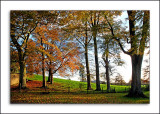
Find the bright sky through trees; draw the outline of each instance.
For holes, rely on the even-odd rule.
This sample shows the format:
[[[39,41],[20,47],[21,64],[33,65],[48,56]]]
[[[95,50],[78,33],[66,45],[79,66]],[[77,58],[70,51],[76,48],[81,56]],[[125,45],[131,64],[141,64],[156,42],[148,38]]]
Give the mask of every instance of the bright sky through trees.
[[[125,81],[126,82],[128,83],[129,82],[131,78],[132,70],[131,60],[130,56],[129,56],[125,54],[121,51],[120,55],[122,60],[126,63],[122,66],[117,66],[115,67],[116,71],[115,72],[111,78],[115,78],[117,75],[117,73],[121,74],[123,78]],[[122,20],[123,23],[122,26],[126,26],[128,31],[129,29],[129,21],[127,20],[128,16],[127,11],[123,11],[122,15],[116,18],[116,20]],[[145,54],[149,51],[147,50],[145,50],[145,52],[143,60],[142,67],[141,78],[143,78],[143,69],[150,63],[146,63],[145,60],[148,59],[149,61],[149,55]],[[95,72],[94,59],[94,51],[93,49],[89,51],[90,57],[89,55],[90,62],[93,62],[90,64],[91,69],[94,69]],[[71,76],[70,78],[71,80],[75,80],[79,81],[81,79],[79,75],[79,72],[75,72],[74,76]],[[100,65],[100,73],[104,73],[105,71],[105,69],[101,63]],[[98,53],[99,60],[100,61],[98,62],[103,61],[102,58],[102,53]],[[64,79],[68,79],[68,77],[62,77],[57,75],[59,74],[57,74],[53,76]],[[101,78],[100,78],[101,80],[103,79]],[[126,46],[127,48],[127,45]]]

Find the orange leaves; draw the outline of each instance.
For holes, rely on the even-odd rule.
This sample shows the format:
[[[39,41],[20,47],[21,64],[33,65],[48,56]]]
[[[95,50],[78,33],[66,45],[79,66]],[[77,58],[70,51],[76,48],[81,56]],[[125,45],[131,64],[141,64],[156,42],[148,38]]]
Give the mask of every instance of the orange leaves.
[[[28,57],[28,65],[30,69],[28,70],[30,70],[34,69],[36,73],[41,71],[39,70],[42,66],[42,56],[43,54],[44,58],[45,69],[49,70],[47,69],[51,68],[54,72],[55,70],[54,74],[57,70],[61,75],[68,75],[68,71],[74,72],[75,70],[79,69],[78,64],[78,55],[79,53],[77,45],[69,38],[65,37],[66,33],[63,32],[58,29],[55,29],[54,26],[48,25],[38,25],[38,26],[35,30],[35,39],[34,41],[30,41],[29,47],[31,47],[30,51],[31,50],[33,50],[33,52],[31,51],[30,57]],[[32,60],[34,61],[29,61]],[[38,66],[40,65],[41,67]]]

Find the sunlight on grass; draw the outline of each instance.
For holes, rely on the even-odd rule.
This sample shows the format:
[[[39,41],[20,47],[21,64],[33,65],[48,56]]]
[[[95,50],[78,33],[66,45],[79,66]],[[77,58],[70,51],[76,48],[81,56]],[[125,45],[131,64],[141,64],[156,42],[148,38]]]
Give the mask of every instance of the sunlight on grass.
[[[106,93],[106,86],[105,84],[101,84],[101,88],[102,86],[104,91],[93,91],[97,88],[96,87],[95,83],[91,83],[93,90],[86,91],[87,83],[85,82],[81,82],[69,80],[54,78],[53,84],[47,84],[47,89],[42,89],[41,86],[38,88],[37,89],[37,84],[41,84],[42,86],[41,80],[42,82],[42,76],[38,75],[35,75],[31,77],[28,77],[29,82],[28,80],[27,84],[29,88],[26,90],[20,92],[18,91],[12,91],[11,94],[11,103],[32,103],[39,104],[43,103],[47,104],[50,103],[57,104],[55,103],[61,104],[65,103],[65,104],[69,103],[70,104],[95,104],[126,104],[124,103],[131,104],[136,104],[143,103],[148,104],[149,102],[149,98],[129,98],[124,96],[128,93],[123,91],[127,88],[128,89],[131,87],[129,86],[111,85],[111,88],[115,88],[117,93]],[[149,97],[149,91],[145,91],[144,94]],[[80,83],[81,85],[81,90],[79,87]]]

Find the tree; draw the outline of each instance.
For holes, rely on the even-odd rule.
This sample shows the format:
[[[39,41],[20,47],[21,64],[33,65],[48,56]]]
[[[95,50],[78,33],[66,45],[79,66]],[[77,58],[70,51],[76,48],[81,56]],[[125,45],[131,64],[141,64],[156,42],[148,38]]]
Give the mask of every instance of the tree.
[[[19,63],[20,69],[19,84],[19,88],[26,88],[26,68],[25,59],[27,52],[28,45],[28,40],[31,34],[35,29],[37,26],[38,21],[37,12],[33,11],[11,11],[10,14],[11,16],[10,21],[11,19],[10,24],[11,29],[10,31],[11,43],[12,41],[14,45],[18,51]]]
[[[100,86],[99,71],[99,67],[98,56],[97,43],[97,39],[96,39],[98,31],[99,23],[100,11],[96,12],[98,11],[90,11],[90,24],[93,38],[94,42],[94,48],[95,60],[96,74],[96,90],[99,91],[101,90]]]
[[[88,41],[88,29],[87,20],[88,22],[87,17],[85,20],[85,26],[84,24],[85,28],[84,26],[85,31],[84,29],[85,33],[85,42],[83,43],[81,42],[77,39],[82,45],[84,47],[85,51],[85,59],[86,65],[87,79],[87,90],[91,90],[92,89],[91,86],[90,71],[89,66],[88,53],[88,46],[91,39],[91,37]],[[86,17],[86,15],[87,14],[86,12],[84,16]]]
[[[31,76],[34,72],[35,73],[37,74],[41,72],[39,70],[37,70],[41,68],[41,67],[39,63],[40,58],[40,54],[36,51],[36,43],[31,39],[29,39],[28,42],[28,50],[27,54],[28,52],[26,59],[26,72],[31,74]],[[38,69],[37,68],[38,66]]]
[[[11,40],[18,51],[19,62],[20,68],[19,88],[26,88],[26,63],[25,63],[27,55],[28,49],[28,41],[32,36],[32,35],[38,24],[46,24],[46,21],[48,24],[48,20],[50,22],[54,22],[55,16],[57,16],[56,12],[46,11],[11,11],[10,26],[11,27],[10,34]]]
[[[13,73],[18,73],[19,72],[19,68],[18,57],[18,53],[14,46],[14,45],[11,41],[10,44],[10,72]]]
[[[146,45],[148,40],[147,40],[149,36],[149,11],[127,11],[128,15],[129,23],[129,38],[124,38],[127,39],[127,43],[129,43],[131,48],[127,51],[124,48],[121,42],[121,37],[115,34],[114,31],[113,25],[108,21],[108,25],[110,26],[110,30],[112,34],[113,38],[117,42],[121,49],[124,53],[129,55],[131,57],[132,65],[132,78],[131,89],[128,95],[126,96],[133,97],[145,97],[145,96],[142,91],[141,86],[141,68],[144,52]],[[138,24],[138,26],[135,25]],[[130,38],[130,42],[129,40]]]
[[[79,73],[79,74],[81,78],[82,83],[85,79],[85,75],[84,77],[85,74],[84,72],[84,68],[83,64],[78,65],[80,66]]]
[[[110,34],[110,30],[108,30],[108,25],[104,19],[101,25],[102,27],[102,35],[99,37],[101,37],[100,41],[101,41],[100,45],[100,49],[101,49],[103,53],[102,52],[102,57],[103,61],[102,64],[105,68],[106,69],[106,73],[104,74],[106,74],[107,88],[107,92],[111,91],[110,90],[110,76],[114,73],[113,70],[113,65],[111,66],[110,64],[115,64],[115,66],[121,66],[125,63],[121,60],[119,53],[120,55],[120,49],[118,47],[117,42],[116,44],[112,38],[112,35]],[[121,11],[113,11],[116,13],[112,13],[109,11],[102,11],[102,15],[105,19],[106,17],[106,16],[111,20],[115,20],[113,19],[117,17],[117,16],[121,15]]]
[[[118,84],[122,84],[120,85],[126,84],[126,83],[123,78],[118,72],[117,75],[115,78],[115,83]]]
[[[41,25],[43,26],[38,26],[36,29],[35,33],[36,33],[35,37],[37,38],[37,42],[39,45],[39,47],[37,48],[41,53],[42,69],[43,81],[43,85],[44,89],[46,87],[45,72],[46,67],[45,69],[46,65],[47,67],[46,62],[48,58],[49,63],[48,68],[49,66],[48,70],[49,68],[49,74],[52,75],[52,61],[61,54],[58,47],[57,48],[56,44],[53,43],[58,40],[59,40],[58,37],[57,31],[50,28],[47,27],[49,26]],[[54,52],[55,56],[53,56],[53,54]],[[51,78],[51,82],[52,84],[52,80]]]
[[[92,38],[89,38],[89,33],[88,33],[90,30],[89,26],[88,22],[89,24],[89,19],[88,17],[89,11],[70,11],[72,12],[67,12],[66,16],[67,15],[68,15],[66,21],[67,25],[68,24],[65,28],[65,29],[68,33],[69,30],[71,32],[70,37],[73,36],[73,38],[75,38],[81,46],[83,48],[84,48],[85,61],[86,65],[87,81],[87,90],[91,90],[92,89],[91,86],[90,70],[89,66],[88,53],[88,47],[90,42]],[[65,19],[64,17],[63,19]],[[63,22],[64,24],[64,21]]]

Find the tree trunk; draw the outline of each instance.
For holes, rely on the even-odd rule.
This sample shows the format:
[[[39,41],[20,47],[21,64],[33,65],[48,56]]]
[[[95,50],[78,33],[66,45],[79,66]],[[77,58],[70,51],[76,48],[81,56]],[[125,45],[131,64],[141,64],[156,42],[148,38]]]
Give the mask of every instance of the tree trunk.
[[[49,68],[49,73],[47,82],[51,82],[51,68]]]
[[[19,83],[19,88],[22,89],[26,88],[26,72],[25,61],[24,60],[19,62],[20,66],[20,70]]]
[[[53,84],[53,73],[51,68],[51,74],[50,79],[50,83]]]
[[[106,54],[106,67],[105,65],[106,69],[106,74],[107,86],[107,92],[111,91],[110,90],[110,83],[109,70],[108,58],[108,54]]]
[[[42,87],[45,88],[46,86],[45,73],[45,67],[44,56],[44,52],[42,52],[42,70],[43,80],[42,85],[43,83]],[[43,46],[42,37],[41,39],[41,46]],[[43,50],[44,50],[44,49],[43,48]]]
[[[95,59],[96,73],[96,91],[100,91],[101,90],[100,86],[99,73],[99,69],[98,56],[97,43],[96,37],[97,33],[97,31],[95,30],[93,30],[93,34],[94,44],[94,49]],[[96,29],[95,27],[94,29]]]
[[[18,50],[19,61],[20,69],[19,82],[19,89],[23,89],[26,88],[26,71],[25,60],[24,59],[22,50]]]
[[[126,96],[131,97],[145,97],[145,96],[142,91],[141,88],[141,68],[142,64],[143,56],[139,55],[134,55],[136,54],[132,55],[131,54],[132,68],[132,78],[131,89],[128,95]]]
[[[87,32],[86,30],[86,34],[85,45],[85,56],[86,64],[87,78],[87,90],[92,90],[91,86],[90,73],[89,67],[88,54],[88,37]],[[83,78],[82,77],[82,79],[83,79]]]
[[[46,86],[45,73],[44,60],[44,56],[42,56],[42,70],[43,80],[42,84],[44,84],[41,86],[45,88]]]

